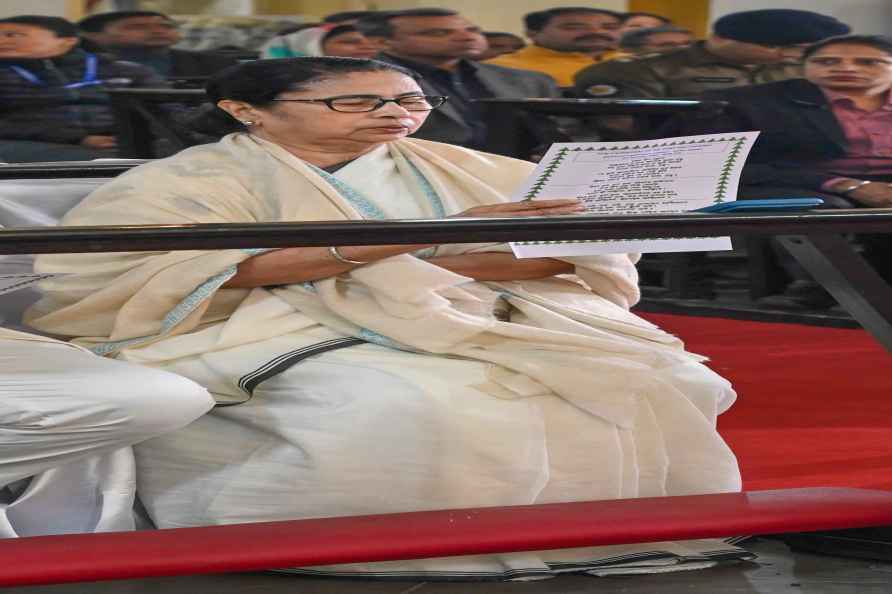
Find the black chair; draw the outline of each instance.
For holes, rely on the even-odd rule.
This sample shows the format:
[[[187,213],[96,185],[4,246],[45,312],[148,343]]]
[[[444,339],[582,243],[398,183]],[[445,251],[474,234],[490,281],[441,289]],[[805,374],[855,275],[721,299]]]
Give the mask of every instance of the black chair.
[[[204,91],[197,89],[121,89],[108,91],[117,129],[118,146],[119,156],[127,158],[155,158],[161,156],[167,156],[197,143],[196,139],[183,131],[182,120],[187,118],[197,107],[209,101]]]
[[[260,52],[255,51],[236,46],[224,46],[211,50],[207,51],[207,53],[213,54],[237,60],[238,61],[252,61],[260,58]]]
[[[173,76],[166,79],[171,85],[173,89],[203,89],[209,78],[206,76]]]
[[[17,164],[0,164],[0,180],[35,179],[109,178],[114,177],[148,161],[144,159],[110,159],[106,160],[57,162]]]
[[[692,99],[597,99],[541,98],[515,99],[488,98],[474,101],[483,108],[490,132],[484,151],[524,159],[529,153],[529,139],[525,136],[523,123],[530,118],[555,117],[581,119],[606,115],[668,115],[692,111],[722,109],[725,102],[709,102]]]

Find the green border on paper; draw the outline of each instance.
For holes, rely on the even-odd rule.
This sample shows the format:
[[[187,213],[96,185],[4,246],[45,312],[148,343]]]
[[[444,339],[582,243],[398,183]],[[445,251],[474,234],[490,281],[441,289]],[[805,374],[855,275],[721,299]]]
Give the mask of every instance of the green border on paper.
[[[719,142],[735,142],[722,166],[713,196],[713,202],[717,204],[725,202],[730,178],[739,158],[743,147],[747,141],[746,137],[721,137],[712,139],[682,140],[637,144],[633,146],[611,147],[565,148],[559,149],[525,195],[523,200],[531,200],[536,198],[560,166],[569,152],[607,152],[676,146],[708,144]],[[562,240],[558,241],[530,241],[517,243],[527,245],[560,244],[569,243],[583,243],[587,240]]]

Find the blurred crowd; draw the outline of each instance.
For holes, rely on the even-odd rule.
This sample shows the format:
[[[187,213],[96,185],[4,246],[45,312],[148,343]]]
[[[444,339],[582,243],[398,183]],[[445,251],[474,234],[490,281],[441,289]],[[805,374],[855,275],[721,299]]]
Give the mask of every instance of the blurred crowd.
[[[756,129],[762,132],[745,169],[739,198],[821,196],[829,207],[892,207],[892,39],[854,34],[843,21],[810,11],[786,9],[750,10],[719,17],[705,40],[661,15],[569,6],[532,12],[523,16],[525,38],[507,32],[487,31],[449,8],[343,12],[326,16],[320,23],[293,24],[239,47],[231,44],[197,50],[194,37],[185,44],[181,25],[159,12],[135,11],[94,14],[74,23],[56,17],[22,16],[0,19],[0,162],[80,160],[116,156],[120,139],[112,107],[116,91],[131,89],[201,88],[216,72],[244,60],[326,56],[373,58],[411,69],[426,94],[449,97],[415,135],[422,138],[490,151],[501,131],[488,124],[486,99],[595,99],[602,100],[695,98],[712,107],[656,117],[635,113],[552,118],[528,117],[517,120],[534,141],[521,157],[534,158],[552,142],[566,140],[625,140]],[[864,250],[887,278],[891,278],[883,257],[889,240],[868,237]],[[814,286],[799,278],[803,293],[805,300],[814,298]]]

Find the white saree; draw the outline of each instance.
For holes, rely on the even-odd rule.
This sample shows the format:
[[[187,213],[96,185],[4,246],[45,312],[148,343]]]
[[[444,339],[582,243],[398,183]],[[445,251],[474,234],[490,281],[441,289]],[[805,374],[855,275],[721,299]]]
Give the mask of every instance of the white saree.
[[[161,528],[437,509],[736,491],[741,485],[735,458],[715,430],[716,417],[734,402],[734,390],[672,337],[627,311],[638,298],[633,259],[625,255],[571,258],[577,274],[532,281],[480,283],[428,263],[431,251],[388,258],[318,282],[249,290],[219,289],[253,250],[42,256],[38,271],[78,273],[45,282],[46,298],[31,311],[29,322],[43,331],[72,336],[96,352],[180,373],[209,388],[222,406],[183,429],[137,446],[138,493],[154,522]],[[438,218],[481,204],[502,202],[532,169],[532,164],[426,141],[402,140],[377,149],[331,175],[306,164],[272,143],[240,134],[136,169],[95,192],[66,218],[65,225],[411,218]],[[586,549],[328,567],[316,571],[367,575],[541,577],[564,571],[608,571],[605,560],[620,557],[639,567],[699,567],[727,557],[741,558],[741,552],[716,541]],[[437,247],[437,255],[504,250],[502,245],[461,244]],[[510,322],[493,314],[497,310],[510,313]]]

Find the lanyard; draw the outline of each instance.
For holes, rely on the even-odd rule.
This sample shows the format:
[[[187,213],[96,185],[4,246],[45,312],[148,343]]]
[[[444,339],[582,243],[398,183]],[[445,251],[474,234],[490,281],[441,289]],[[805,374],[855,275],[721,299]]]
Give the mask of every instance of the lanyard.
[[[67,84],[61,87],[64,89],[76,89],[88,86],[97,85],[103,82],[97,79],[98,69],[98,58],[93,54],[87,53],[86,58],[85,69],[83,79],[79,82]],[[45,83],[36,75],[32,72],[20,66],[10,66],[10,68],[23,78],[33,84],[43,86]]]

